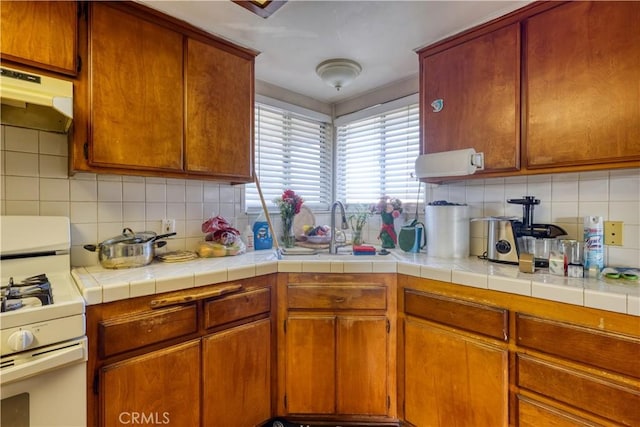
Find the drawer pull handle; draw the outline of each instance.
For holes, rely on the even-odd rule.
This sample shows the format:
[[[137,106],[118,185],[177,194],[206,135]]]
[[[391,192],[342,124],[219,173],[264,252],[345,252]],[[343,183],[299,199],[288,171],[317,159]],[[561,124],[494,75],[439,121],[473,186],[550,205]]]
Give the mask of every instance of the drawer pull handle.
[[[337,303],[341,303],[345,302],[346,299],[343,297],[337,297],[333,300]]]
[[[153,300],[150,303],[150,307],[153,309],[174,305],[185,304],[196,300],[219,296],[241,290],[243,286],[240,284],[228,284],[230,285],[221,286],[209,291],[180,296],[162,298]]]

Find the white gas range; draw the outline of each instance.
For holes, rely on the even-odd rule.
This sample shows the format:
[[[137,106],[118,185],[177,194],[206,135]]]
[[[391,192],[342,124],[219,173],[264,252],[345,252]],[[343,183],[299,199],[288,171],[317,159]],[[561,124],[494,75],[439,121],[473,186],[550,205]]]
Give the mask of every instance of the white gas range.
[[[0,221],[0,270],[1,284],[0,339],[1,361],[0,370],[1,426],[84,426],[86,422],[86,375],[87,345],[84,301],[70,274],[70,219],[63,217],[28,216],[1,216]]]

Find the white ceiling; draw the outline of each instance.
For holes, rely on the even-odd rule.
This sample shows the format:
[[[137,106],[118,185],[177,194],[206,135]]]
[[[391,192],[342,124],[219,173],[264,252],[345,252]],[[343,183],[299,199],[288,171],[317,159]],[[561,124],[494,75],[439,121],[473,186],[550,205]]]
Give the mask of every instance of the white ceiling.
[[[418,60],[415,50],[525,5],[529,1],[451,1],[318,1],[290,0],[266,20],[227,0],[193,1],[139,0],[144,4],[243,46],[259,51],[255,66],[256,79],[275,85],[329,104],[349,99],[383,86],[415,76],[418,72]],[[321,81],[315,72],[316,65],[324,60],[337,57],[353,59],[362,65],[363,71],[357,79],[339,92]]]

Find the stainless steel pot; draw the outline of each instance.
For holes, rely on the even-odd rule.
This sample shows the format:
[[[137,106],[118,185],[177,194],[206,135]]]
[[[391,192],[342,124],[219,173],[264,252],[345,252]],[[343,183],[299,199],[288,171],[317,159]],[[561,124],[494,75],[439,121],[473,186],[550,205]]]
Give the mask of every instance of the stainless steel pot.
[[[167,241],[159,241],[159,240],[176,234],[175,232],[161,235],[149,231],[135,233],[129,228],[125,228],[121,235],[106,240],[97,245],[84,245],[85,249],[92,252],[98,251],[100,264],[106,268],[116,269],[138,267],[149,264],[153,259],[155,255],[155,249],[166,245]]]

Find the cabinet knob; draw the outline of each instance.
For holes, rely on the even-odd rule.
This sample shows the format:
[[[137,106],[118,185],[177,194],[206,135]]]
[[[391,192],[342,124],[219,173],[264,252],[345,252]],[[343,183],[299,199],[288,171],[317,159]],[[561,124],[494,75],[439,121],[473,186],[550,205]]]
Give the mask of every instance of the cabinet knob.
[[[333,300],[337,303],[341,303],[345,302],[345,298],[343,297],[337,297]]]
[[[430,103],[432,104],[430,104],[433,109],[433,112],[437,113],[443,110],[444,103],[443,99],[435,99],[435,100]]]

